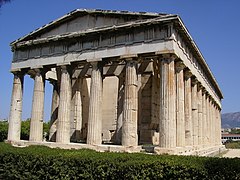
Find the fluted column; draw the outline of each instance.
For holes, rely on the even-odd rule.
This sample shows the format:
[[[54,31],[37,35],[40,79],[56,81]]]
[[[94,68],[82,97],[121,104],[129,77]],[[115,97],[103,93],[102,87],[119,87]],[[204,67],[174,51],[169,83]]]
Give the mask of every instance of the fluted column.
[[[123,114],[122,135],[122,145],[125,146],[137,146],[138,144],[137,126],[138,106],[138,94],[137,89],[138,91],[137,71],[137,62],[135,59],[129,58],[131,59],[126,59],[126,63],[125,82],[124,98],[123,107]]]
[[[75,94],[75,111],[74,120],[76,121],[76,125],[75,128],[76,126],[75,132],[76,138],[75,136],[76,141],[80,141],[81,134],[82,128],[82,97],[81,92],[82,82],[82,78],[78,78],[77,81],[77,88]]]
[[[209,124],[210,129],[209,127],[210,136],[209,134],[210,139],[210,143],[212,146],[213,142],[213,134],[212,136],[213,132],[213,126],[212,128],[213,124],[212,109],[212,102],[210,97],[209,106],[209,122],[210,126]]]
[[[53,86],[52,98],[51,111],[50,130],[49,128],[49,140],[53,142],[56,141],[57,124],[58,115],[59,99],[59,87],[57,82],[51,82]]]
[[[202,87],[199,83],[198,86],[198,144],[201,145],[203,144],[203,100]]]
[[[216,103],[214,107],[215,121],[215,144],[218,145],[219,144],[218,137],[219,125],[217,113],[217,107]]]
[[[175,70],[174,59],[170,57],[166,57],[161,59],[160,72],[160,111],[159,132],[159,142],[160,140],[159,146],[162,148],[172,148],[176,147],[176,110],[175,112],[176,104],[175,106],[176,101]]]
[[[185,138],[186,146],[192,146],[193,144],[193,131],[192,114],[192,102],[191,81],[192,73],[188,70],[189,71],[185,71],[185,84],[184,82],[185,88]]]
[[[117,107],[118,105],[117,112],[117,118],[116,135],[116,144],[121,144],[122,135],[122,131],[123,115],[123,108],[124,92],[124,76],[122,72],[118,77],[118,94]]]
[[[203,113],[202,118],[202,124],[203,138],[203,144],[206,145],[207,143],[207,132],[206,134],[207,129],[206,114],[207,109],[206,111],[206,92],[205,90],[203,91],[202,104]]]
[[[177,147],[184,147],[185,145],[185,119],[184,100],[184,69],[185,67],[183,63],[181,62],[177,62],[176,65],[176,90],[177,94],[176,103],[176,123],[177,121],[176,129]]]
[[[12,91],[11,105],[9,119],[8,133],[8,137],[7,140],[10,141],[18,141],[20,140],[21,126],[22,108],[23,92],[23,82],[24,76],[22,73],[18,72],[14,72],[13,86]]]
[[[58,112],[57,131],[56,138],[56,142],[61,143],[66,143],[64,144],[70,143],[70,127],[71,107],[71,96],[72,92],[71,87],[71,78],[68,67],[66,66],[61,66],[61,75],[60,92],[59,107]]]
[[[216,120],[215,116],[214,107],[215,106],[213,101],[212,100],[211,107],[212,121],[212,145],[215,145],[216,144],[215,139],[215,135],[216,123],[215,125]]]
[[[39,69],[35,69],[34,80],[34,89],[33,94],[32,109],[30,127],[30,133],[29,140],[32,141],[42,141],[43,139],[43,126],[44,108],[44,104],[45,86],[45,73],[41,72],[41,70]]]
[[[196,79],[192,79],[192,114],[193,130],[193,145],[198,145],[198,127],[199,129],[198,124],[198,106],[197,89],[197,81]]]
[[[206,106],[207,113],[205,114],[207,114],[207,118],[206,122],[207,126],[206,132],[207,136],[207,143],[209,146],[210,142],[210,133],[211,129],[210,126],[211,128],[210,119],[210,98],[209,100],[210,97],[208,93],[207,97]]]
[[[218,144],[221,145],[222,144],[221,137],[221,110],[219,106],[217,109],[218,124]]]
[[[101,62],[93,62],[92,65],[91,81],[90,94],[89,113],[88,125],[87,140],[87,144],[96,145],[100,145],[102,142],[102,96],[103,91],[102,86],[102,67]]]

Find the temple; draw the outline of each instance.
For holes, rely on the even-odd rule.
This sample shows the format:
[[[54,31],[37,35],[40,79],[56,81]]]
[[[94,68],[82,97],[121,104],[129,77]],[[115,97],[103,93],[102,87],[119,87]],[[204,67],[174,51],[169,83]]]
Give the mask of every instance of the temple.
[[[54,147],[89,148],[98,150],[121,151],[135,152],[143,150],[144,145],[152,146],[157,154],[165,153],[172,154],[195,155],[204,155],[220,151],[223,147],[221,141],[221,100],[223,96],[215,78],[198,48],[181,19],[178,15],[141,12],[78,9],[50,23],[11,43],[13,54],[11,70],[14,76],[9,122],[8,141],[12,143],[42,144]],[[24,75],[32,77],[34,84],[30,128],[30,136],[29,141],[21,141],[20,136],[23,94]],[[45,84],[46,80],[52,84],[52,101],[49,142],[43,142],[43,123]]]

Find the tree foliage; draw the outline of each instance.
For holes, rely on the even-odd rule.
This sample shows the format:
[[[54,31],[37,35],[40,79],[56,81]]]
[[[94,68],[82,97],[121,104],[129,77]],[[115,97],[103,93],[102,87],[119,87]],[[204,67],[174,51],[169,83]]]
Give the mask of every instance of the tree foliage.
[[[29,140],[30,130],[30,118],[29,118],[26,120],[21,122],[21,133],[20,138],[23,140]],[[8,122],[6,121],[0,121],[0,142],[5,141],[3,140],[7,139],[8,129]],[[44,121],[43,126],[43,133],[47,136],[44,138],[48,139],[49,131],[49,122],[45,123]]]
[[[8,122],[6,121],[0,121],[0,142],[5,141],[3,140],[7,139],[8,126]]]

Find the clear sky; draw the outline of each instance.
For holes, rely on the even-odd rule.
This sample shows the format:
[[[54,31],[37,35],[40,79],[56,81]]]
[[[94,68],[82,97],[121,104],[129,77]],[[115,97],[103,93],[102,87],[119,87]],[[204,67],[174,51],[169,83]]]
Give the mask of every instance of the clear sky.
[[[7,118],[9,113],[11,97],[13,75],[9,72],[12,58],[12,53],[9,44],[13,41],[46,24],[62,16],[75,9],[81,8],[92,9],[101,9],[155,12],[162,12],[180,15],[189,31],[199,48],[217,80],[224,95],[222,106],[223,113],[240,111],[240,57],[240,0],[161,0],[12,0],[12,2],[3,5],[0,9],[0,102],[0,119]],[[33,86],[33,80],[26,75],[24,85],[23,112],[23,120],[31,116],[31,110]],[[46,85],[45,106],[45,120],[49,119],[51,100],[51,87],[47,81]]]

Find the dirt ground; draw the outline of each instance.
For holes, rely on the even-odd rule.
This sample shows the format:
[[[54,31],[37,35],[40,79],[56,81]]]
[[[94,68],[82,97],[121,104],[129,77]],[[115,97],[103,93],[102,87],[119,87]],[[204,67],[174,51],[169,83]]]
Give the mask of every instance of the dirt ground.
[[[237,157],[240,158],[240,149],[228,149],[228,151],[222,156],[224,157],[233,158]]]

